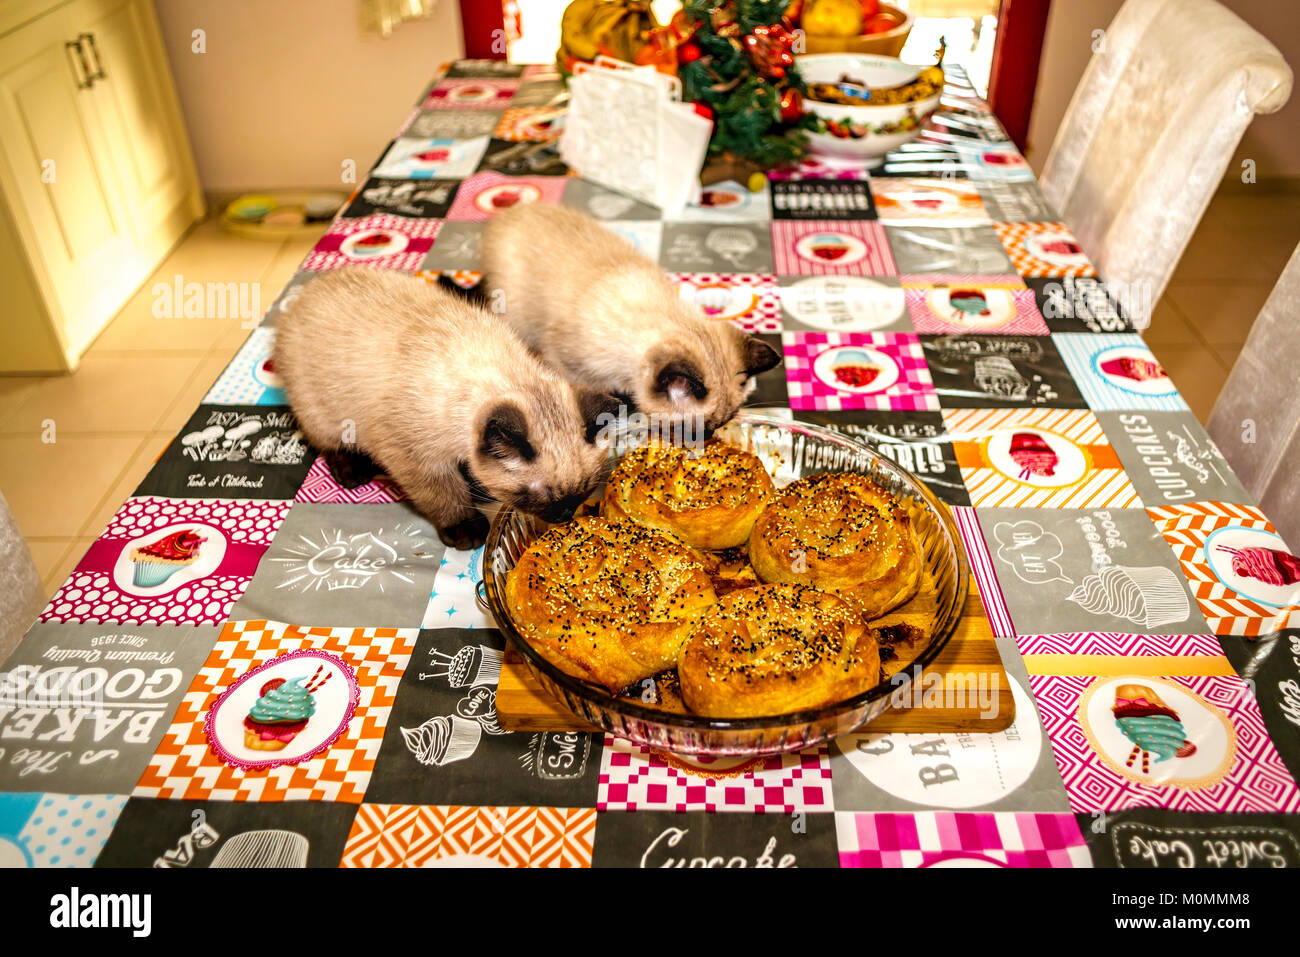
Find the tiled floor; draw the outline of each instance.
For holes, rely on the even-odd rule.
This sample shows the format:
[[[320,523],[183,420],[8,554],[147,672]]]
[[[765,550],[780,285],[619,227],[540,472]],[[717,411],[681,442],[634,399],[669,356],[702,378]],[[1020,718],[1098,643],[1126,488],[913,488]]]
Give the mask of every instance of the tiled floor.
[[[31,547],[48,594],[60,584],[120,504],[138,484],[248,334],[239,319],[160,319],[153,316],[155,282],[228,281],[260,283],[262,309],[267,307],[314,243],[314,238],[275,243],[235,237],[210,220],[197,226],[93,345],[74,377],[0,378],[0,485]],[[1156,312],[1146,338],[1199,418],[1205,420],[1254,319],[1300,237],[1300,194],[1222,193],[1211,206]],[[41,442],[41,433],[52,419],[56,442]]]
[[[196,225],[90,348],[75,375],[50,377],[0,377],[0,486],[31,548],[48,595],[61,583],[119,506],[131,494],[249,333],[242,319],[155,318],[153,288],[157,282],[256,282],[264,312],[319,237],[274,241],[240,238],[210,219]],[[54,442],[41,441],[51,422]]]

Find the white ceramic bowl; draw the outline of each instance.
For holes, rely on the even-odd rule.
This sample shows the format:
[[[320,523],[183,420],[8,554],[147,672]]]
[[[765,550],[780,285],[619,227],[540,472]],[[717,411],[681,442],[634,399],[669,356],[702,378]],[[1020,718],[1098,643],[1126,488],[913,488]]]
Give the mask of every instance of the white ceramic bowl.
[[[844,132],[838,135],[829,132],[810,134],[810,150],[820,155],[849,159],[870,160],[877,159],[915,138],[924,122],[938,107],[940,93],[924,99],[895,105],[853,106],[819,101],[804,96],[805,110],[843,128]],[[916,78],[923,68],[904,63],[897,58],[867,54],[838,53],[799,56],[797,64],[805,83],[834,83],[845,74],[874,88],[901,85]]]

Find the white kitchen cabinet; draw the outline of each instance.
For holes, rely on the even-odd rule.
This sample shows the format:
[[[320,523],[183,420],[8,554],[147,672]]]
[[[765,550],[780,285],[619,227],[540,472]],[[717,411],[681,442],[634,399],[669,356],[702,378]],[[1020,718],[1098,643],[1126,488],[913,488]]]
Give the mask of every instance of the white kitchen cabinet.
[[[154,12],[149,0],[34,0],[7,4],[0,22],[0,305],[0,372],[56,372],[73,370],[95,336],[148,277],[189,226],[203,214],[203,201]]]

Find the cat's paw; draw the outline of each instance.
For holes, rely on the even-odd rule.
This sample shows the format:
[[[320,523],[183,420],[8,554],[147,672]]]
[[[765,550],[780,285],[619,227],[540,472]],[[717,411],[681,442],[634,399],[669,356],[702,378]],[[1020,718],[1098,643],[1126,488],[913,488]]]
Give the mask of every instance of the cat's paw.
[[[485,543],[489,528],[489,523],[485,516],[476,512],[473,516],[449,527],[437,526],[437,533],[443,544],[450,548],[462,550],[471,550]]]
[[[363,452],[349,449],[333,449],[322,452],[322,457],[335,482],[345,489],[352,490],[371,482],[382,473],[382,469]]]

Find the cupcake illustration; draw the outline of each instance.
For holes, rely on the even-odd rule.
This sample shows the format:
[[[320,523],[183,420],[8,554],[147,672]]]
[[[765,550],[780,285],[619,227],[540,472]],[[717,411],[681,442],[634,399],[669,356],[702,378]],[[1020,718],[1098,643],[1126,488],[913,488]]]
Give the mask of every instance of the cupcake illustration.
[[[495,686],[498,682],[503,655],[501,651],[484,645],[468,645],[461,648],[449,661],[447,674],[450,686],[454,688],[461,688],[479,686]]]
[[[865,351],[853,349],[844,349],[837,354],[831,366],[831,370],[837,382],[853,388],[865,388],[878,378],[882,370],[880,366],[871,361],[871,357]]]
[[[1232,570],[1236,575],[1258,581],[1271,586],[1288,586],[1300,582],[1300,559],[1286,551],[1258,546],[1239,548],[1218,546],[1217,550],[1232,556],[1231,562]]]
[[[320,676],[325,667],[321,664],[310,677],[304,676],[292,679],[272,678],[261,687],[259,697],[244,720],[244,745],[251,750],[282,751],[304,729],[315,712],[315,702],[311,696],[328,682],[332,672]]]
[[[1087,575],[1067,598],[1089,613],[1125,619],[1148,629],[1183,621],[1190,613],[1189,599],[1176,574],[1164,566],[1138,567],[1107,565],[1097,573]]]
[[[986,296],[980,289],[954,289],[949,292],[948,302],[956,312],[956,318],[974,316],[984,317],[991,315]]]
[[[155,587],[165,582],[180,569],[193,565],[199,557],[200,546],[206,539],[193,529],[185,528],[174,532],[155,542],[132,549],[130,556],[133,566],[133,584],[138,587]]]
[[[1059,455],[1041,435],[1031,432],[1015,432],[1011,438],[1009,454],[1013,461],[1021,467],[1019,478],[1027,481],[1031,476],[1052,477],[1059,462]]]
[[[1125,356],[1120,356],[1100,362],[1099,367],[1104,373],[1137,382],[1143,382],[1155,379],[1167,379],[1168,375],[1156,361],[1139,357]]]
[[[1150,774],[1151,755],[1155,755],[1155,764],[1176,758],[1186,758],[1196,753],[1196,745],[1187,738],[1185,730],[1177,712],[1167,706],[1151,686],[1143,684],[1122,684],[1115,688],[1115,703],[1111,710],[1120,731],[1133,745],[1125,763],[1130,769],[1140,756],[1143,775]]]
[[[440,766],[469,758],[473,755],[481,739],[482,727],[478,721],[454,715],[434,717],[414,728],[400,728],[404,743],[417,761],[426,766]]]

